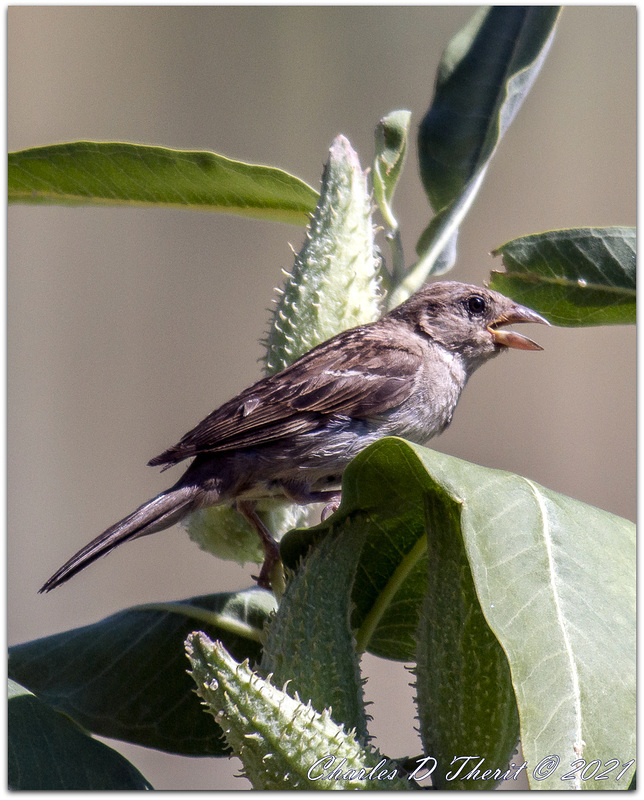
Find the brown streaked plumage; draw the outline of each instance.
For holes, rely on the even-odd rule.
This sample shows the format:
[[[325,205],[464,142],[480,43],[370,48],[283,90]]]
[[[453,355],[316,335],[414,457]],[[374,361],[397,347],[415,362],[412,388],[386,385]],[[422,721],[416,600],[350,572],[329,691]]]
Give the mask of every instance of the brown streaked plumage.
[[[314,431],[323,426],[328,415],[337,414],[360,418],[382,413],[406,400],[410,394],[413,378],[421,363],[424,352],[412,341],[397,344],[390,325],[379,327],[365,326],[345,331],[318,346],[278,374],[262,379],[211,413],[175,445],[149,461],[149,466],[170,465],[204,452],[219,452],[254,446],[286,437]]]
[[[499,328],[518,322],[548,323],[536,313],[490,290],[454,282],[440,282],[428,286],[376,322],[345,331],[313,349],[281,372],[259,381],[211,413],[177,443],[148,463],[166,468],[188,458],[195,458],[177,483],[104,532],[77,553],[46,582],[40,591],[51,590],[121,543],[169,527],[197,509],[221,503],[234,505],[256,526],[267,555],[258,583],[268,586],[270,570],[277,557],[277,546],[253,509],[258,498],[276,496],[303,503],[326,500],[337,506],[341,474],[350,460],[373,441],[394,434],[422,444],[447,428],[467,379],[481,364],[508,348],[537,350],[541,347],[517,333]]]

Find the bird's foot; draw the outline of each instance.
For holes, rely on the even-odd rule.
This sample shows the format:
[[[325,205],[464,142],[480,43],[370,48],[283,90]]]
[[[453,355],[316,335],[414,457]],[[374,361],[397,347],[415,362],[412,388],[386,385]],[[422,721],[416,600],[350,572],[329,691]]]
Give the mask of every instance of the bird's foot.
[[[292,501],[300,504],[319,503],[325,502],[326,504],[321,513],[321,520],[323,521],[338,509],[341,499],[341,491],[335,489],[331,490],[311,491],[306,486],[295,484],[284,484],[283,488],[286,495]]]
[[[279,550],[276,546],[275,552],[271,552],[265,551],[265,557],[260,572],[259,576],[251,576],[257,583],[259,587],[271,590],[272,588],[272,580],[275,567],[280,563],[279,554]]]
[[[280,563],[279,546],[266,526],[255,510],[255,503],[251,501],[237,501],[237,509],[255,529],[258,534],[264,549],[265,556],[259,576],[251,576],[260,587],[270,590],[279,588],[274,585],[276,569]]]
[[[338,509],[341,499],[339,495],[330,502],[324,507],[321,513],[321,521],[323,522]]]

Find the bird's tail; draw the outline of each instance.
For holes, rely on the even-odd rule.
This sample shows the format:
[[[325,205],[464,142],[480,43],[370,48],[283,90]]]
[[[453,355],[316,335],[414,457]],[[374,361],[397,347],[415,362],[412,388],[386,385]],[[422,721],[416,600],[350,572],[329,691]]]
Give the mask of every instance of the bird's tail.
[[[196,508],[199,489],[193,485],[183,485],[160,494],[144,504],[131,514],[105,531],[75,554],[53,575],[49,578],[38,593],[47,592],[63,583],[93,562],[126,541],[156,532],[170,527]]]

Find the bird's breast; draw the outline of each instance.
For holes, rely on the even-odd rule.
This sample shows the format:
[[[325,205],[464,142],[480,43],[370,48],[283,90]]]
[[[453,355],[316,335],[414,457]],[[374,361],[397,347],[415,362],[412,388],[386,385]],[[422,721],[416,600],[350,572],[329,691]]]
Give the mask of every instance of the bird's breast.
[[[423,444],[446,429],[450,423],[461,393],[467,381],[467,372],[460,358],[441,347],[430,347],[421,367],[416,375],[414,387],[406,401],[383,415],[383,422],[389,430],[385,435],[393,435],[400,436],[418,444]]]

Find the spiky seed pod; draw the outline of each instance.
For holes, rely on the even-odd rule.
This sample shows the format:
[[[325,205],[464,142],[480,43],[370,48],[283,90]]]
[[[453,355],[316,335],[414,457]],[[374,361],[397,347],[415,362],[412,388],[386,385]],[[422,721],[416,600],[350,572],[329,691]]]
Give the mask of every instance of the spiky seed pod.
[[[304,244],[296,257],[291,274],[287,273],[284,288],[280,290],[265,341],[266,349],[265,359],[266,371],[272,374],[282,369],[317,344],[348,328],[373,321],[380,315],[381,290],[379,280],[379,260],[375,250],[371,200],[368,191],[366,176],[361,169],[357,155],[345,137],[339,135],[333,142],[323,174],[320,198],[308,229]]]
[[[264,551],[255,530],[240,513],[233,508],[225,506],[216,506],[196,511],[182,522],[191,540],[203,550],[223,559],[233,561],[243,565],[249,562],[260,564],[264,557]],[[287,505],[280,501],[268,499],[259,503],[257,510],[268,528],[277,540],[287,531],[302,525],[308,513],[307,509],[299,506]]]
[[[299,789],[409,789],[407,781],[398,777],[396,768],[375,750],[363,747],[357,742],[353,731],[347,731],[333,721],[328,708],[320,713],[277,688],[250,669],[247,661],[240,665],[231,657],[220,642],[211,642],[205,634],[196,631],[187,638],[186,647],[198,693],[223,730],[227,742],[242,761],[246,775],[256,790]]]

